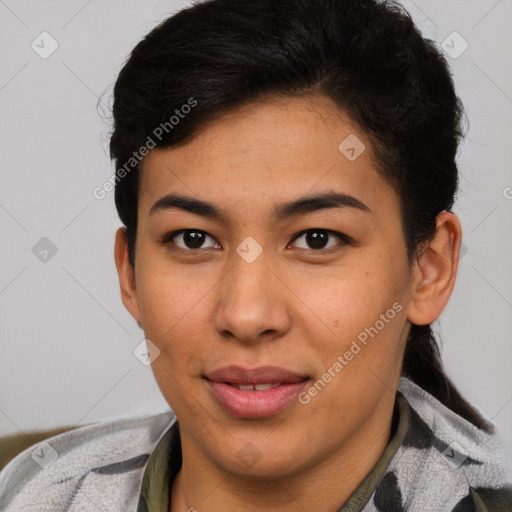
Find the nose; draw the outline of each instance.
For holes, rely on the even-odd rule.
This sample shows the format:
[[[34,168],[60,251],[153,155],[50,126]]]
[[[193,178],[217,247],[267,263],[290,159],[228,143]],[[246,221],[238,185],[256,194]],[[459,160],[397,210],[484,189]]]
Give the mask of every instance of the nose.
[[[218,300],[214,315],[214,323],[217,330],[222,337],[235,339],[244,344],[252,344],[256,343],[264,338],[268,340],[278,338],[284,334],[290,327],[291,321],[288,303],[290,293],[278,278],[272,264],[264,252],[253,261],[246,260],[234,252],[230,269],[217,288]]]

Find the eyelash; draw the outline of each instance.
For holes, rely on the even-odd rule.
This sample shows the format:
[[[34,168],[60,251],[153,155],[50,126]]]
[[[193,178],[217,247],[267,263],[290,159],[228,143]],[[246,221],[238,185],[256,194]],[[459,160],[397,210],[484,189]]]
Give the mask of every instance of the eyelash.
[[[309,228],[311,229],[304,230],[300,232],[293,237],[291,242],[295,242],[300,237],[310,232],[324,232],[336,236],[341,239],[342,243],[343,244],[325,249],[324,248],[318,249],[307,249],[299,248],[299,251],[310,251],[316,253],[330,254],[332,252],[339,250],[346,245],[350,245],[353,241],[348,236],[336,231],[320,228]],[[172,241],[173,238],[178,235],[186,232],[203,233],[212,238],[214,238],[203,230],[189,229],[183,229],[179,230],[173,231],[164,236],[160,242],[164,245],[169,245],[170,242],[179,250],[187,252],[193,252],[202,250],[201,248],[193,249],[184,248],[177,246]]]

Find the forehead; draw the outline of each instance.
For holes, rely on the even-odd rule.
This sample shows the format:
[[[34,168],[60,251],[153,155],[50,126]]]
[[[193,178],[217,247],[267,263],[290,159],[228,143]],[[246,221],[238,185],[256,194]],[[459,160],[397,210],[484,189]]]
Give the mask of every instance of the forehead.
[[[267,204],[333,189],[355,196],[367,204],[377,202],[387,195],[387,199],[397,203],[394,192],[378,172],[370,141],[364,132],[328,98],[320,96],[297,98],[275,98],[241,107],[204,126],[194,139],[181,147],[152,149],[143,161],[139,203],[140,214],[148,214],[153,203],[164,194],[171,191],[204,198],[237,210],[242,202],[245,211],[252,207],[261,210]]]

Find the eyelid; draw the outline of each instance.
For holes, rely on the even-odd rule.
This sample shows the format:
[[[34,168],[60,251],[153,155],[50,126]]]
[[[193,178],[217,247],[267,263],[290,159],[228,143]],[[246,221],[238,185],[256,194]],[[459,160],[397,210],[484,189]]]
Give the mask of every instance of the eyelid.
[[[299,238],[309,232],[322,231],[338,237],[342,242],[341,247],[339,243],[333,247],[317,249],[298,248],[298,252],[304,252],[321,255],[330,253],[338,250],[347,245],[353,244],[353,240],[349,236],[337,231],[324,228],[308,228],[292,236],[291,242],[287,246],[295,242]],[[207,249],[212,249],[212,247],[192,249],[180,247],[170,241],[175,237],[186,232],[196,232],[203,233],[217,242],[214,237],[207,232],[200,229],[187,228],[178,230],[172,231],[163,236],[160,241],[165,247],[171,243],[179,250],[187,252],[195,252]]]
[[[179,250],[187,252],[192,252],[204,250],[205,248],[192,249],[180,247],[170,241],[175,237],[186,232],[194,232],[203,233],[207,236],[215,240],[215,238],[207,232],[203,230],[199,229],[187,228],[188,229],[183,229],[172,231],[164,235],[160,241],[163,245],[167,245],[171,243]],[[211,249],[210,247],[207,249]]]

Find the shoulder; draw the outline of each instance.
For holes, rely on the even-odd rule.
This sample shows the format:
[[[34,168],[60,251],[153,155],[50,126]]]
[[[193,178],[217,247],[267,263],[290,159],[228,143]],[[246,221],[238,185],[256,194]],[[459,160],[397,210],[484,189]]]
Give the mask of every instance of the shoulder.
[[[510,512],[512,509],[512,487],[489,488],[476,488],[471,487],[467,496],[457,503],[452,512]]]
[[[405,398],[410,407],[409,425],[399,453],[400,463],[395,466],[394,471],[398,480],[402,482],[402,499],[409,504],[417,503],[421,506],[436,503],[439,510],[489,512],[505,510],[512,510],[512,473],[510,462],[506,459],[504,442],[498,434],[480,429],[451,410],[434,397],[409,379],[401,377],[398,389]]]
[[[459,451],[467,459],[480,461],[481,465],[492,466],[506,470],[510,468],[506,459],[503,441],[499,434],[480,429],[448,408],[433,396],[409,379],[401,376],[399,390],[406,398],[413,411],[411,419],[415,434],[423,433],[429,440],[424,440],[424,444],[431,445],[438,450],[444,450],[449,447]],[[503,474],[503,478],[510,477],[510,474]],[[414,443],[414,439],[408,439],[409,443]]]
[[[156,414],[132,416],[86,426],[52,437],[25,450],[12,460],[0,473],[0,511],[22,511],[66,510],[78,501],[89,500],[89,507],[83,506],[84,510],[95,510],[102,507],[107,510],[122,509],[130,498],[137,499],[144,469],[150,455],[160,438],[176,419],[174,413],[170,410]]]

